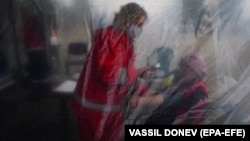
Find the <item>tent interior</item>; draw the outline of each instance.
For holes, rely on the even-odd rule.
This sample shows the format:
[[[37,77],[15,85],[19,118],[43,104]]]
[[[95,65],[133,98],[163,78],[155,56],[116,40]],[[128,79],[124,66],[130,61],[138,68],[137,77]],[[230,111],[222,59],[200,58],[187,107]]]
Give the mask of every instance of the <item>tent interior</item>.
[[[156,65],[159,60],[159,49],[169,49],[172,56],[165,65],[166,69],[170,72],[176,69],[181,58],[184,54],[194,51],[198,52],[204,56],[206,65],[208,72],[205,81],[209,89],[209,106],[206,110],[206,116],[203,124],[250,124],[250,55],[250,25],[250,0],[222,0],[218,1],[212,0],[135,0],[47,0],[24,0],[14,1],[2,0],[0,6],[0,22],[0,43],[0,89],[1,91],[12,85],[18,85],[14,88],[19,89],[30,84],[38,84],[49,81],[51,86],[63,81],[70,76],[65,73],[65,63],[68,57],[68,46],[72,43],[82,43],[87,45],[89,51],[91,47],[91,31],[95,29],[106,27],[112,23],[115,14],[123,4],[130,2],[135,2],[144,7],[148,14],[148,19],[145,24],[141,35],[134,43],[136,55],[136,67]],[[146,114],[140,109],[135,109],[126,124],[141,124],[140,118],[140,114]],[[71,76],[80,71],[82,67],[81,65],[73,69]],[[1,92],[1,96],[9,94]]]

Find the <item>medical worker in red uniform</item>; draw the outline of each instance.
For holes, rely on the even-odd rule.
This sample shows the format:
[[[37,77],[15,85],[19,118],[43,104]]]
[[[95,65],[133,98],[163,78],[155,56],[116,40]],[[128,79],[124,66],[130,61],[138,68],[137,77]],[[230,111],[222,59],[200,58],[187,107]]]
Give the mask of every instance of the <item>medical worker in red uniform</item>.
[[[135,38],[139,36],[142,31],[143,25],[147,17],[146,11],[139,5],[135,3],[129,3],[121,7],[120,11],[114,16],[113,24],[103,29],[99,29],[93,32],[92,45],[91,49],[88,55],[76,87],[75,94],[72,103],[75,112],[76,112],[79,130],[80,139],[86,141],[118,141],[123,140],[123,122],[121,105],[122,105],[126,96],[129,92],[140,75],[148,69],[147,67],[139,69],[135,68],[134,64],[136,55],[134,51],[133,42]]]

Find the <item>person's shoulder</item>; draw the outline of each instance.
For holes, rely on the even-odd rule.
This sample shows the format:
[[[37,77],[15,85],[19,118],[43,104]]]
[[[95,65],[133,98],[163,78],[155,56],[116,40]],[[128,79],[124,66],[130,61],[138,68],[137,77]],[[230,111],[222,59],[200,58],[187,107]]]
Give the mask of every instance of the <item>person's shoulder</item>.
[[[97,29],[96,29],[94,33],[95,34],[93,34],[95,38],[109,39],[114,40],[124,40],[126,41],[130,39],[126,33],[125,35],[125,32],[117,28],[112,25],[106,27],[105,28]]]
[[[107,27],[95,29],[93,31],[94,35],[98,35],[109,34],[114,33],[116,31],[114,27],[112,26],[107,26]]]
[[[96,39],[97,39],[101,37],[102,38],[106,36],[106,34],[110,34],[107,32],[110,32],[111,28],[110,30],[109,27],[105,27],[107,28],[100,28],[92,29],[92,36]]]
[[[200,87],[202,87],[204,89],[208,90],[208,88],[207,84],[203,81],[200,82]]]
[[[208,97],[208,92],[209,94],[208,89],[208,87],[204,81],[200,81],[197,86],[196,89],[196,91],[200,94],[204,95],[204,96]]]
[[[125,32],[121,30],[116,27],[115,27],[111,25],[111,26],[106,27],[106,31],[110,34],[116,35],[120,35],[124,33]]]

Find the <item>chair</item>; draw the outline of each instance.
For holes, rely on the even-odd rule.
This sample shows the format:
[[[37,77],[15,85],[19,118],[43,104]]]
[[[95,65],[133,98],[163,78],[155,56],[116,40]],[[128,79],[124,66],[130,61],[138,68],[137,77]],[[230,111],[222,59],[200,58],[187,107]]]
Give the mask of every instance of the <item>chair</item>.
[[[68,60],[67,58],[65,64],[65,68],[66,76],[67,76],[71,75],[70,71],[74,69],[72,68],[70,67],[77,67],[77,66],[81,68],[85,60],[86,54],[87,56],[88,48],[88,47],[86,43],[76,42],[73,43],[70,43],[68,46]],[[77,73],[77,71],[79,72],[79,70],[78,70],[74,70],[74,73]]]

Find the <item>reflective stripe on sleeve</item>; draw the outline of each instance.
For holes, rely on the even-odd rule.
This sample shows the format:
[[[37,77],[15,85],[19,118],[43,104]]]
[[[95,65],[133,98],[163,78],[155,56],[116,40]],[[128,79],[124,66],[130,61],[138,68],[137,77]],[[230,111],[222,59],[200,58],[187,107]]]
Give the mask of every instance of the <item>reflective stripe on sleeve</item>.
[[[120,105],[106,105],[94,103],[90,101],[89,101],[77,94],[75,94],[75,97],[78,102],[82,104],[81,105],[88,108],[97,110],[105,112],[117,111],[120,110]]]

